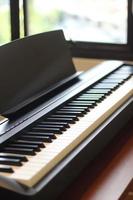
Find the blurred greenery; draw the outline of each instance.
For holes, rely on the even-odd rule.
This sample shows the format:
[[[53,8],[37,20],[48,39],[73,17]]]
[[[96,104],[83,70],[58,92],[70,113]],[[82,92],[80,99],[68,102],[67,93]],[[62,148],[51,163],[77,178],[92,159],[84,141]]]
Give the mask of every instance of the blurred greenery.
[[[46,31],[52,30],[55,26],[60,21],[62,17],[62,12],[57,9],[55,10],[56,9],[49,11],[51,12],[45,13],[45,14],[38,11],[34,6],[34,1],[30,1],[32,2],[29,2],[29,6],[28,7],[30,15],[29,16],[29,33],[32,34],[41,32]]]
[[[0,12],[0,30],[1,28],[0,35],[0,44],[6,43],[9,42],[11,37],[10,36],[10,20],[9,11],[7,7],[3,8],[2,7],[1,5]]]
[[[52,30],[57,23],[61,20],[62,16],[62,12],[58,10],[53,10],[46,14],[42,13],[41,13],[35,8],[34,4],[34,0],[31,0],[28,5],[28,9],[30,14],[28,18],[29,20],[29,34],[33,34],[45,31],[49,31],[50,29]],[[9,2],[5,1],[1,2],[3,3],[0,2],[0,29],[1,27],[0,36],[0,44],[3,44],[9,42],[11,39],[11,35],[10,30],[11,32],[10,23],[10,17],[9,6]],[[24,32],[23,15],[23,7],[21,4],[20,9],[20,37],[22,37],[24,36]]]
[[[68,34],[69,38],[74,40],[87,41],[101,42],[122,43],[127,43],[127,34],[126,29],[127,31],[126,5],[126,0],[122,1],[121,7],[118,6],[118,2],[121,0],[114,1],[116,0],[108,0],[108,4],[106,0],[97,1],[99,0],[78,0],[66,1],[56,0],[52,1],[46,0],[27,0],[28,6],[28,23],[29,35],[61,28],[63,29],[65,34]],[[11,37],[10,16],[9,0],[0,0],[0,44],[6,43],[10,41]],[[20,37],[24,37],[23,1],[20,0]],[[95,7],[97,8],[101,6],[100,12],[95,13]],[[75,6],[76,2],[78,6]],[[71,4],[71,9],[69,8]],[[107,9],[104,8],[107,7]]]

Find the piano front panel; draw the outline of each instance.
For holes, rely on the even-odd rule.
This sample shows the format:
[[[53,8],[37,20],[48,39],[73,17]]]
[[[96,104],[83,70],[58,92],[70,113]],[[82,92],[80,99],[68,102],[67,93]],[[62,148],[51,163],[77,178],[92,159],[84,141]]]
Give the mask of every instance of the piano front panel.
[[[70,99],[51,112],[46,116],[44,116],[19,133],[17,137],[5,144],[1,150],[0,155],[0,175],[12,178],[25,185],[29,186],[33,186],[63,159],[67,155],[79,144],[87,137],[97,128],[115,111],[128,100],[132,98],[133,92],[133,78],[132,76],[133,72],[133,68],[130,66],[123,66],[112,73]]]

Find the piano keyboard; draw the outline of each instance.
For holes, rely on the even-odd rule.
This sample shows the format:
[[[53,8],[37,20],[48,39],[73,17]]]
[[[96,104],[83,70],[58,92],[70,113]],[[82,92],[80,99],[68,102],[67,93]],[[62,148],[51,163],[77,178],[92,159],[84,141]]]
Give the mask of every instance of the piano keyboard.
[[[133,68],[129,66],[122,66],[96,83],[81,92],[67,101],[62,105],[52,111],[45,116],[36,121],[19,133],[17,134],[16,138],[9,141],[3,146],[0,152],[0,175],[3,176],[14,179],[23,184],[30,187],[34,185],[51,170],[66,156],[79,144],[87,137],[110,116],[115,111],[129,99],[132,97],[133,93]]]

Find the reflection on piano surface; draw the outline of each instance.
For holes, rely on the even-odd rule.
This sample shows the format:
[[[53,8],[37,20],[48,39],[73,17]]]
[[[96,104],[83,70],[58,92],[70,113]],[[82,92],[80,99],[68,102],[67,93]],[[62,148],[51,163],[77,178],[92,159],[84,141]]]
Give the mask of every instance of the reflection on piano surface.
[[[8,116],[9,120],[1,124],[1,138],[0,161],[0,185],[11,190],[15,190],[19,193],[30,195],[36,194],[43,190],[46,196],[50,197],[52,190],[54,196],[56,192],[51,188],[47,195],[44,187],[53,179],[53,180],[63,168],[67,168],[67,165],[63,161],[67,159],[66,163],[70,166],[71,160],[78,159],[78,154],[86,149],[81,147],[87,142],[88,149],[95,152],[86,152],[88,155],[88,162],[112,139],[120,128],[130,119],[132,115],[133,75],[133,69],[132,65],[123,64],[120,62],[105,62],[94,69],[85,73],[80,74],[59,86],[53,90],[41,97],[41,101],[32,102],[13,114]],[[13,185],[14,182],[18,184],[22,188],[17,191]],[[77,161],[72,166],[78,170]],[[56,182],[52,187],[54,187],[56,191],[60,185],[56,186]],[[106,131],[106,127],[111,127],[112,122],[112,134],[109,128]],[[106,132],[102,136],[103,127],[105,127]],[[31,188],[39,188],[34,191],[30,191]],[[59,185],[63,183],[57,179]],[[83,153],[82,157],[87,159]],[[81,165],[79,156],[79,161],[78,165]],[[70,171],[68,167],[67,176]],[[74,174],[76,170],[71,172]],[[24,188],[30,188],[28,194],[28,189]],[[42,194],[42,199],[45,197]]]

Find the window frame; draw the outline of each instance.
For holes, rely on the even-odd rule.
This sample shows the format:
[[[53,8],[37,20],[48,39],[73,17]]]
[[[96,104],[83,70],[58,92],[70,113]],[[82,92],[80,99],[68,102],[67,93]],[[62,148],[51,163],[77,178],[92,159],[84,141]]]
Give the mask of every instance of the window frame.
[[[74,57],[92,58],[107,59],[127,60],[133,60],[133,11],[133,0],[127,0],[127,9],[128,13],[127,20],[127,43],[125,44],[106,43],[96,42],[91,42],[85,41],[87,42],[73,41],[68,41],[69,46],[71,50],[73,58]],[[11,28],[12,35],[12,39],[15,39],[20,37],[20,33],[19,32],[20,28],[19,21],[19,0],[13,0],[15,1],[10,0],[11,18],[11,22],[12,30]],[[28,17],[27,0],[23,0],[23,4],[24,22],[24,35],[28,37]]]
[[[127,10],[128,8],[127,25],[127,43],[125,44],[106,43],[94,42],[81,42],[75,41],[77,42],[70,41],[69,43],[72,51],[72,55],[75,57],[94,58],[108,59],[133,60],[133,0],[128,0],[128,5]]]
[[[10,0],[9,5],[10,3],[10,20],[11,36],[11,40],[14,40],[20,38],[20,27],[19,12],[19,0]]]

